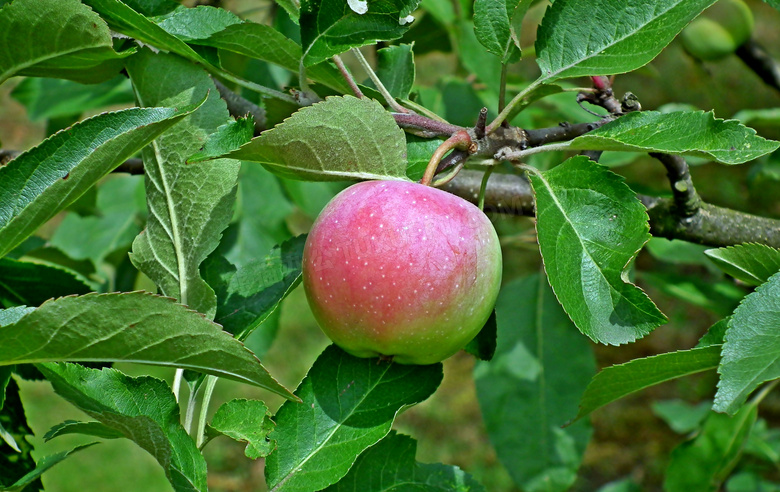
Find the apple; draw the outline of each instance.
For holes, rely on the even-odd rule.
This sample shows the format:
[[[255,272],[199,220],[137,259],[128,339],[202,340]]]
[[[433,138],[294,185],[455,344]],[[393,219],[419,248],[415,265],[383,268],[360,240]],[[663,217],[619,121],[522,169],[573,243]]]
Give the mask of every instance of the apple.
[[[429,186],[405,181],[367,181],[350,186],[331,200],[314,222],[306,242],[303,255],[303,283],[309,304],[321,328],[331,340],[350,354],[360,357],[379,357],[403,364],[432,364],[450,357],[475,337],[489,317],[494,306],[501,282],[502,258],[498,237],[489,219],[474,205],[456,196]]]

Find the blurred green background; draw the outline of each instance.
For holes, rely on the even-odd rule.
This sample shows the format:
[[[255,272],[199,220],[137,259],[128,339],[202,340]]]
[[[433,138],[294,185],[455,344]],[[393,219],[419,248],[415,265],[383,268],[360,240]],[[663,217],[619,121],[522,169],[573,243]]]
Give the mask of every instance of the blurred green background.
[[[659,490],[669,451],[684,438],[675,432],[653,411],[653,402],[678,398],[694,403],[713,396],[715,374],[706,374],[653,388],[610,405],[593,414],[594,437],[586,453],[575,490],[592,491],[609,482],[627,478],[649,491]],[[729,300],[730,292],[717,292],[718,275],[695,262],[687,262],[680,250],[700,255],[700,249],[680,249],[663,240],[655,240],[637,259],[637,280],[671,321],[637,343],[621,347],[593,346],[600,367],[694,345],[699,336],[724,313],[720,295]],[[489,491],[508,492],[517,490],[492,450],[481,417],[472,376],[474,359],[463,352],[445,362],[445,381],[432,398],[402,414],[394,427],[418,440],[418,461],[456,464],[476,476]],[[716,117],[729,118],[742,109],[780,108],[780,93],[768,87],[734,55],[718,62],[702,63],[690,58],[675,41],[651,65],[616,79],[615,93],[634,92],[645,109],[656,109],[672,102],[715,111]],[[422,103],[437,108],[454,123],[471,125],[483,104],[495,109],[496,95],[459,65],[446,34],[433,20],[423,18],[401,42],[417,41],[417,92]],[[57,492],[170,491],[170,487],[155,460],[127,440],[107,441],[74,455],[43,476],[48,491]],[[729,167],[704,162],[692,168],[693,181],[705,201],[767,216],[780,217],[780,156],[769,156],[752,164]],[[299,287],[281,307],[278,337],[262,360],[270,372],[284,385],[294,389],[328,341],[317,327]],[[66,435],[46,444],[41,437],[50,427],[67,419],[85,419],[84,415],[54,394],[47,382],[20,381],[22,395],[35,436],[33,440],[39,457],[94,439]],[[253,462],[245,457],[241,445],[222,437],[206,446],[210,491],[265,491],[262,460]],[[492,216],[502,239],[505,260],[504,281],[538,271],[541,265],[530,218]],[[37,144],[46,135],[46,122],[30,122],[23,107],[8,95],[21,79],[15,79],[0,87],[0,138],[5,149],[25,149]],[[552,126],[561,121],[590,121],[594,118],[577,107],[572,92],[550,98],[523,113],[514,123],[533,128]],[[651,159],[605,156],[637,191],[661,193],[668,191],[664,168]],[[776,57],[780,58],[780,13],[758,0],[749,2],[756,19],[755,37]],[[214,411],[221,403],[237,397],[262,399],[275,411],[281,398],[253,387],[222,380],[218,383],[210,410]],[[269,2],[250,0],[225,1],[222,5],[257,21],[265,21],[272,10]],[[510,69],[510,87],[519,87],[539,72],[531,56]],[[536,25],[544,10],[543,1],[532,8],[524,24],[523,46],[532,46]],[[286,225],[294,233],[304,232],[314,217],[297,207],[287,218]],[[762,406],[761,415],[774,427],[780,420],[780,397],[771,394]],[[131,375],[149,374],[171,381],[172,370],[123,364],[117,366]],[[780,139],[778,121],[750,122],[766,138]],[[672,291],[664,278],[682,274],[692,275],[701,281]],[[534,163],[543,167],[564,156],[547,156]],[[42,234],[48,236],[62,220],[60,216]],[[350,60],[346,60],[360,78],[360,70]]]

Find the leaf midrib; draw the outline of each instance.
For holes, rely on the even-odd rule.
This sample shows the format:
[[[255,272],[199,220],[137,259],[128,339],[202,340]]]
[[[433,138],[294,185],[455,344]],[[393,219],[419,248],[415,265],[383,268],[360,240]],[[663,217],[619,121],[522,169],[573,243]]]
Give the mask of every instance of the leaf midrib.
[[[157,138],[150,145],[154,153],[156,163],[162,183],[167,207],[171,224],[171,236],[172,243],[176,257],[178,274],[176,279],[179,285],[179,302],[189,307],[188,296],[189,285],[186,273],[186,267],[181,237],[179,231],[179,222],[176,208],[173,202],[171,190],[167,178],[167,174],[161,164],[163,160]],[[135,91],[140,105],[146,106],[139,92]],[[151,240],[147,233],[147,237],[151,248]]]
[[[364,394],[358,403],[353,408],[349,415],[340,422],[338,422],[317,447],[310,452],[297,466],[293,466],[290,472],[285,475],[280,482],[271,489],[271,492],[277,491],[281,487],[292,477],[296,470],[300,469],[304,465],[318,453],[330,440],[337,431],[340,430],[348,418],[352,416],[357,408],[359,408],[366,399],[376,388],[390,369],[391,365],[387,364],[383,372]]]
[[[626,39],[635,35],[639,31],[643,29],[648,25],[662,17],[675,8],[679,6],[682,0],[678,0],[675,4],[661,14],[640,25],[634,30],[619,38],[615,38],[612,42],[603,47],[594,51],[593,54],[583,57],[568,65],[560,68],[556,71],[549,74],[545,77],[539,79],[540,84],[557,79],[558,75],[578,65],[585,61],[601,56],[603,52],[620,43]]]

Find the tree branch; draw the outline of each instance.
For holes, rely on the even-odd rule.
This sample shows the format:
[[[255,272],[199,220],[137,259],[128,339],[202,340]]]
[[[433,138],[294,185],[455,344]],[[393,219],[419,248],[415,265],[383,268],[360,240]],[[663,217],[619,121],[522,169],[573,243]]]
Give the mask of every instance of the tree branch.
[[[678,211],[678,206],[674,198],[662,198],[638,195],[640,200],[648,210],[651,232],[654,236],[682,240],[715,247],[729,246],[749,242],[760,243],[780,249],[780,220],[756,216],[702,202],[697,212],[689,217],[681,217]],[[534,216],[534,199],[531,186],[525,178],[520,176],[494,173],[489,182],[485,197],[485,210],[506,214],[521,216]],[[476,204],[483,173],[478,171],[462,170],[456,178],[441,188]]]
[[[693,216],[682,217],[676,213],[677,206],[674,199],[638,196],[648,210],[651,232],[654,236],[682,240],[717,247],[721,247],[750,242],[760,243],[775,248],[780,248],[780,220],[770,219],[716,206],[704,202]]]
[[[690,217],[696,214],[700,207],[701,201],[694,187],[687,163],[684,158],[678,155],[674,155],[658,153],[650,153],[649,155],[658,160],[666,167],[669,180],[671,185],[676,214],[683,217]]]
[[[217,79],[212,76],[212,79],[221,97],[226,103],[229,113],[236,118],[243,117],[250,113],[253,117],[254,123],[254,135],[257,136],[266,129],[266,114],[264,109],[256,105],[228,88]]]
[[[752,70],[768,85],[780,91],[780,64],[767,53],[762,46],[752,39],[737,48],[736,55]]]

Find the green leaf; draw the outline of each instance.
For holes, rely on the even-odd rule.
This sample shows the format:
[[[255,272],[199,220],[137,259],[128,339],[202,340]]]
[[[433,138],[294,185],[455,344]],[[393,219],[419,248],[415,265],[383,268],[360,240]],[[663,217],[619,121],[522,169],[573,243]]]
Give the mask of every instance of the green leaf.
[[[676,399],[672,400],[657,401],[652,404],[652,408],[654,413],[661,418],[678,434],[687,434],[696,430],[711,410],[711,401],[705,401],[694,405],[681,400]]]
[[[237,149],[251,140],[254,134],[254,118],[250,115],[245,118],[240,118],[234,121],[230,121],[219,127],[213,134],[209,135],[201,150],[189,158],[187,162],[191,164],[215,158]]]
[[[4,407],[5,399],[6,389],[9,383],[12,373],[13,366],[9,366],[0,368],[0,411]]]
[[[191,60],[209,66],[208,62],[183,41],[178,38],[119,0],[82,0],[84,4],[88,5],[104,19],[112,29],[150,45],[160,50],[172,52]]]
[[[446,25],[454,23],[456,19],[455,7],[452,1],[446,0],[422,0],[421,5],[427,13],[431,15],[440,23]]]
[[[52,427],[43,437],[44,441],[48,441],[62,435],[75,434],[80,434],[89,435],[106,439],[116,439],[126,437],[123,433],[116,429],[108,426],[100,422],[83,422],[71,420],[67,420]]]
[[[76,0],[17,0],[0,9],[0,84],[12,76],[17,75],[56,77],[92,83],[105,81],[113,77],[123,68],[123,58],[131,54],[133,50],[117,53],[113,50],[111,33],[105,23],[97,14]]]
[[[37,365],[52,385],[56,393],[96,420],[120,432],[152,455],[163,468],[175,491],[206,491],[206,461],[180,423],[179,406],[166,382],[147,376],[132,378],[115,369],[107,368],[101,370],[91,369],[75,364],[59,363],[46,363]]]
[[[536,86],[528,93],[516,104],[514,105],[507,118],[507,121],[511,121],[526,108],[535,102],[549,96],[563,93],[563,89],[561,86],[550,84],[541,84],[543,85]]]
[[[664,113],[649,111],[630,113],[572,141],[570,148],[580,150],[605,150],[647,152],[659,152],[708,158],[726,164],[741,164],[772,152],[780,146],[780,142],[765,139],[757,135],[755,130],[744,126],[735,120],[724,120],[715,118],[713,112],[687,111]]]
[[[145,16],[159,16],[164,15],[180,7],[180,3],[174,0],[122,0],[122,2]]]
[[[187,165],[186,158],[199,150],[206,137],[230,120],[225,103],[220,99],[212,81],[205,71],[178,57],[142,51],[129,62],[127,68],[140,104],[144,106],[161,104],[174,106],[185,104],[192,99],[207,98],[202,107],[175,129],[165,133],[143,150],[148,208],[150,213],[145,231],[134,240],[131,258],[134,265],[156,283],[163,294],[173,298],[212,318],[216,308],[216,298],[213,291],[200,276],[199,265],[217,246],[223,231],[231,219],[239,166],[238,162],[224,159],[201,164]]]
[[[72,213],[66,216],[52,238],[50,245],[58,248],[75,260],[82,260],[89,259],[96,263],[101,262],[105,256],[116,250],[130,245],[141,229],[139,218],[131,209],[109,213],[105,213],[100,216],[82,217]],[[83,239],[90,238],[89,242]]]
[[[124,361],[190,369],[262,387],[288,398],[290,394],[270,376],[257,359],[236,340],[202,315],[174,302],[170,299],[142,292],[129,293],[91,294],[48,301],[15,323],[0,328],[0,365],[57,361]]]
[[[251,459],[267,456],[275,447],[275,442],[268,440],[267,436],[274,428],[274,423],[271,421],[267,406],[262,401],[241,399],[234,399],[220,406],[207,429],[210,433],[215,432],[241,442],[246,442],[245,455]]]
[[[301,46],[278,31],[269,26],[250,22],[232,25],[204,40],[196,40],[194,43],[226,50],[275,64],[298,74],[302,53]],[[327,63],[321,63],[306,68],[306,76],[335,90],[346,93],[350,90],[344,79],[336,68]]]
[[[664,490],[670,492],[708,491],[715,492],[719,490],[722,483],[729,476],[742,454],[742,450],[757,417],[757,405],[749,405],[732,417],[711,412],[705,421],[701,430],[695,438],[680,445],[672,451],[664,483]]]
[[[237,270],[225,260],[219,261],[219,257],[210,257],[204,265],[203,271],[204,277],[217,293],[218,303],[215,321],[240,340],[245,340],[257,326],[263,322],[276,310],[283,299],[300,283],[303,251],[306,236],[302,235],[287,241],[275,247],[266,258],[246,264]]]
[[[294,180],[290,180],[282,178],[278,178],[286,194],[292,202],[312,220],[316,218],[335,195],[353,183],[351,182],[317,182]]]
[[[397,126],[393,117],[376,101],[345,96],[328,98],[324,101],[302,109],[273,129],[266,131],[241,148],[226,155],[232,158],[261,163],[274,173],[286,178],[318,180],[373,179],[405,179],[406,164],[404,132]]]
[[[373,0],[366,6],[367,11],[360,13],[354,11],[348,2],[341,0],[302,0],[299,21],[301,29],[301,38],[303,50],[303,64],[307,67],[317,64],[350,49],[375,43],[379,41],[388,41],[401,37],[410,27],[408,22],[400,23],[418,4],[420,0]]]
[[[104,113],[81,122],[52,136],[36,147],[20,155],[0,169],[0,182],[5,183],[0,189],[0,257],[4,256],[41,225],[73,202],[95,183],[128,158],[167,129],[198,108],[200,103],[197,99],[195,105],[180,105],[178,111],[175,107],[133,108],[112,113]]]
[[[407,99],[414,83],[415,77],[415,72],[413,48],[413,44],[400,44],[383,48],[377,51],[377,75],[380,79],[388,91],[393,97],[401,99]],[[369,86],[374,87],[372,82]]]
[[[770,276],[780,271],[780,250],[759,243],[749,243],[728,247],[706,250],[705,254],[722,270],[733,277],[748,284],[757,286],[767,281]]]
[[[73,272],[64,268],[35,263],[19,261],[6,258],[0,258],[0,305],[15,305],[38,306],[48,299],[74,294],[86,294],[92,290],[89,286]]]
[[[693,265],[708,266],[709,262],[703,252],[708,248],[703,245],[688,242],[681,240],[671,240],[659,237],[652,237],[645,246],[645,251],[651,254],[653,258],[660,261],[677,265]]]
[[[475,0],[474,5],[474,29],[478,40],[489,52],[499,57],[502,63],[509,63],[520,50],[519,33],[514,30],[513,26],[524,17],[531,4],[531,0]]]
[[[432,155],[441,143],[441,141],[436,139],[431,139],[419,137],[408,133],[406,134],[407,152],[406,150],[408,160],[407,173],[408,178],[414,181],[420,181],[423,175]]]
[[[29,77],[22,80],[11,93],[11,97],[26,107],[27,114],[31,121],[37,121],[75,115],[109,105],[134,103],[134,99],[131,86],[128,79],[122,76],[118,76],[99,84],[82,84],[67,80],[48,78]]]
[[[485,324],[476,337],[467,344],[464,350],[481,360],[488,361],[492,359],[496,351],[497,337],[497,331],[496,314],[494,310]]]
[[[728,316],[738,306],[740,301],[747,293],[744,289],[736,285],[731,281],[724,279],[717,281],[710,278],[704,278],[673,272],[669,273],[665,272],[652,273],[643,271],[637,275],[644,283],[666,294],[677,298],[693,305],[702,307],[720,316]]]
[[[387,436],[361,454],[347,475],[337,483],[327,488],[324,492],[379,492],[409,490],[432,492],[482,492],[486,490],[475,479],[457,467],[440,464],[424,464],[415,461],[417,442],[410,437],[391,431]]]
[[[17,453],[21,452],[17,443],[13,436],[7,431],[6,431],[3,426],[0,422],[0,438]],[[1,389],[5,392],[5,386]],[[8,372],[10,378],[10,369]],[[7,379],[4,383],[7,384]]]
[[[600,407],[638,391],[670,380],[716,368],[720,360],[721,345],[712,345],[688,350],[682,350],[633,360],[624,364],[615,365],[605,368],[594,377],[582,398],[579,411],[576,417],[575,421],[589,414]]]
[[[57,248],[74,260],[90,260],[97,266],[106,256],[118,250],[126,250],[140,231],[144,221],[145,203],[137,198],[143,195],[143,176],[118,176],[101,183],[97,188],[96,208],[100,215],[83,217],[74,213],[67,214],[50,239],[49,244]],[[85,236],[91,239],[85,242]]]
[[[231,25],[239,24],[243,21],[227,9],[204,6],[189,8],[180,6],[171,12],[155,19],[156,24],[169,33],[186,42],[207,38],[213,34],[223,30]]]
[[[17,306],[6,309],[0,310],[0,327],[1,327],[15,323],[31,312],[32,312],[36,309],[33,307],[20,306]]]
[[[746,125],[751,124],[765,126],[763,125],[775,126],[780,125],[780,108],[776,107],[774,108],[748,109],[741,110],[733,115],[733,119],[737,119]]]
[[[488,434],[498,456],[514,480],[523,490],[568,490],[576,477],[576,472],[591,434],[590,425],[585,421],[563,429],[595,369],[594,355],[586,338],[581,336],[559,305],[542,275],[532,275],[506,284],[501,290],[496,306],[498,326],[498,348],[491,362],[478,362],[474,371],[477,394]],[[541,489],[533,485],[546,484]]]
[[[290,238],[291,234],[286,221],[294,209],[278,180],[274,175],[261,166],[246,164],[241,166],[237,199],[236,222],[228,228],[218,250],[232,263],[238,268],[270,253],[274,246]]]
[[[577,156],[548,171],[530,176],[536,198],[538,239],[548,278],[558,299],[577,327],[594,341],[615,345],[635,341],[666,321],[665,317],[641,289],[627,281],[626,268],[649,238],[646,210],[620,176],[582,156]]]
[[[725,412],[732,415],[738,410],[749,394],[764,382],[780,378],[780,336],[777,331],[777,327],[780,323],[780,273],[776,273],[743,300],[739,307],[735,310],[726,333],[722,353],[722,359],[718,370],[720,378],[713,408],[716,412]]]
[[[26,437],[33,434],[27,420],[20,396],[19,387],[15,379],[11,378],[9,371],[1,378],[6,380],[4,385],[0,388],[3,392],[5,400],[0,413],[0,490],[15,483],[26,483],[34,482],[32,486],[43,487],[38,479],[38,475],[29,475],[29,480],[25,481],[23,477],[34,472],[37,463],[32,455],[33,447]]]
[[[537,62],[542,72],[541,80],[550,81],[566,77],[608,75],[632,71],[648,63],[659,54],[686,25],[703,10],[713,4],[715,0],[661,0],[650,2],[616,2],[612,0],[596,0],[585,2],[574,0],[563,0],[552,4],[548,9],[538,30],[536,44]],[[605,29],[603,23],[588,21],[594,19],[604,19],[611,28]]]
[[[498,94],[500,87],[501,61],[497,58],[492,56],[486,56],[484,47],[479,41],[474,31],[474,24],[469,20],[461,20],[456,23],[457,30],[458,53],[460,60],[465,68],[471,73],[475,74],[494,94]],[[476,113],[471,119],[476,120]]]
[[[704,347],[712,345],[722,345],[724,340],[726,329],[727,331],[731,317],[730,316],[720,320],[713,324],[703,336],[699,340],[696,347]]]
[[[300,9],[299,2],[292,0],[276,0],[276,3],[281,6],[285,10],[292,21],[296,24],[298,24]]]
[[[442,379],[442,365],[414,366],[379,362],[375,359],[357,359],[331,344],[318,358],[295,393],[304,402],[282,405],[275,417],[277,427],[270,437],[277,441],[277,449],[267,458],[265,472],[269,488],[277,491],[292,490],[319,490],[338,481],[346,474],[360,453],[387,435],[395,417],[402,409],[425,400],[435,391]]]
[[[4,487],[1,483],[0,485],[0,492],[19,492],[31,485],[36,488],[36,483],[40,484],[40,477],[48,470],[75,452],[82,450],[98,443],[91,443],[79,446],[70,450],[64,451],[47,456],[40,459],[36,467],[19,479],[14,483]],[[42,485],[37,485],[39,488]]]

